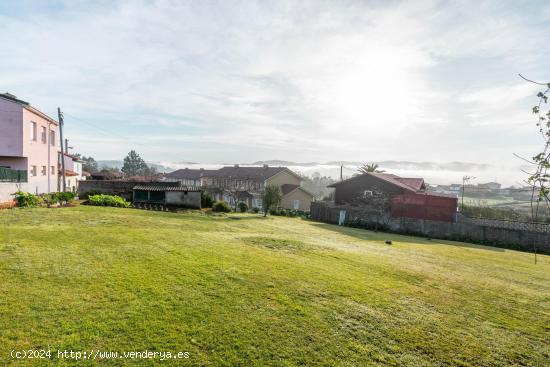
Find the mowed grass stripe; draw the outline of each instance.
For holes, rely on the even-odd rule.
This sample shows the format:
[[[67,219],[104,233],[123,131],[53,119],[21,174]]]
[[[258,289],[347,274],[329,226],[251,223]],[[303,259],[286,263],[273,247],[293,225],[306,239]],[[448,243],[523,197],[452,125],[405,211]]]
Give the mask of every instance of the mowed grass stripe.
[[[531,254],[459,243],[395,235],[327,225],[298,219],[249,215],[209,216],[194,212],[181,214],[80,206],[75,208],[53,209],[9,210],[0,213],[0,364],[16,364],[8,355],[10,349],[50,347],[58,349],[128,351],[132,350],[189,351],[191,355],[183,364],[221,366],[369,365],[458,366],[546,365],[549,359],[550,257],[540,255],[536,266]],[[78,365],[182,365],[181,361],[136,360],[106,361],[79,361]],[[74,365],[74,361],[54,359],[54,365]],[[17,365],[35,365],[32,360],[16,361]],[[390,247],[384,243],[387,238],[394,242]]]

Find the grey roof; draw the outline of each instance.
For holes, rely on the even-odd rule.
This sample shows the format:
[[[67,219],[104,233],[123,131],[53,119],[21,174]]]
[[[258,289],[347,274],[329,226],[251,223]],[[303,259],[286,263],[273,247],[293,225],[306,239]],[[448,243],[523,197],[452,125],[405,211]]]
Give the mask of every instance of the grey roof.
[[[0,98],[13,102],[19,105],[23,108],[30,111],[55,124],[58,125],[58,121],[57,121],[41,111],[31,105],[30,104],[30,103],[17,98],[17,97],[7,92],[5,93],[0,93]]]
[[[283,195],[285,195],[293,191],[297,188],[300,187],[299,185],[285,184],[281,186],[281,191]]]
[[[179,186],[167,186],[160,184],[152,184],[148,185],[137,185],[133,187],[133,190],[150,191],[167,191],[188,192],[198,192],[202,191],[201,188],[197,187]]]
[[[214,170],[195,169],[184,168],[186,169],[180,169],[165,175],[166,178],[181,179],[192,179],[197,180],[204,176],[208,175],[212,172],[214,172]]]
[[[13,102],[15,102],[21,105],[25,106],[29,106],[30,104],[30,103],[19,99],[14,95],[10,93],[6,92],[7,93],[0,93],[0,97],[7,99]]]
[[[312,197],[316,196],[314,195],[299,185],[287,184],[285,184],[281,186],[281,191],[283,196],[288,194],[297,189],[298,189],[311,196]]]
[[[206,176],[213,177],[226,177],[237,178],[250,179],[258,181],[264,181],[285,170],[294,175],[300,177],[286,167],[273,167],[265,166],[261,167],[239,166],[227,166],[218,170],[212,171]]]

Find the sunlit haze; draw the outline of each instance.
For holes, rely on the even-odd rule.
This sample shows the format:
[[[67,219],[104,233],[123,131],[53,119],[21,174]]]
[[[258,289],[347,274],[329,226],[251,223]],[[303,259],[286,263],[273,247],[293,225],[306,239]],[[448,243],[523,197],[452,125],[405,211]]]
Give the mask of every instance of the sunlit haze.
[[[542,144],[529,109],[536,101],[537,87],[517,77],[519,72],[535,80],[547,79],[550,51],[545,47],[550,29],[550,6],[549,2],[485,1],[444,2],[436,1],[344,1],[340,2],[300,1],[225,1],[221,2],[141,1],[48,2],[4,1],[0,5],[0,87],[55,117],[58,105],[65,112],[66,134],[77,152],[103,160],[120,160],[132,148],[149,162],[243,163],[274,159],[298,162],[363,161],[471,162],[492,164],[492,171],[483,173],[487,179],[499,179],[513,185],[522,179],[521,162],[513,153],[530,158]],[[457,178],[466,172],[455,172]]]

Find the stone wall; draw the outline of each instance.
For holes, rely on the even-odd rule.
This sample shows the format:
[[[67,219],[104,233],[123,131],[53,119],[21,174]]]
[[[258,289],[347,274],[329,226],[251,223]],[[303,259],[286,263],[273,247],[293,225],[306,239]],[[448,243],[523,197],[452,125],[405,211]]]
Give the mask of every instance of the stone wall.
[[[383,230],[403,234],[407,234],[433,238],[461,241],[531,252],[536,250],[541,253],[550,254],[550,225],[490,220],[479,220],[458,216],[456,222],[446,222],[406,218],[397,218],[365,210],[359,207],[337,206],[323,202],[314,202],[311,206],[311,219],[327,223],[338,224],[341,210],[345,211],[345,225]]]
[[[174,205],[188,208],[192,208],[201,209],[201,191],[191,191],[187,192],[175,191],[166,191],[166,205]]]
[[[132,190],[135,185],[145,185],[149,182],[140,181],[118,180],[85,180],[83,181],[79,181],[78,190],[79,197],[89,192],[93,192],[110,195],[118,195],[127,200],[132,200]],[[155,185],[173,186],[174,182],[154,182]]]

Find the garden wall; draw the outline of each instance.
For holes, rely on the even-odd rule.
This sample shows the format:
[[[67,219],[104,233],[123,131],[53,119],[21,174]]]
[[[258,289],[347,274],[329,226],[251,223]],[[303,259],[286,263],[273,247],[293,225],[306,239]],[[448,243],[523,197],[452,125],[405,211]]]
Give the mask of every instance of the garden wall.
[[[311,206],[311,219],[338,225],[341,211],[345,211],[344,221],[345,225],[384,230],[397,233],[468,242],[499,247],[531,252],[535,250],[541,253],[550,254],[550,225],[503,221],[475,219],[458,216],[456,222],[447,222],[418,219],[392,217],[388,214],[382,215],[378,213],[366,210],[360,207],[340,206],[324,202],[314,202]]]
[[[145,185],[149,182],[140,181],[120,180],[86,180],[82,181],[79,181],[78,194],[82,195],[89,192],[93,192],[111,195],[118,195],[127,200],[132,200],[132,188],[137,185]],[[157,185],[173,186],[174,182],[153,182]]]

